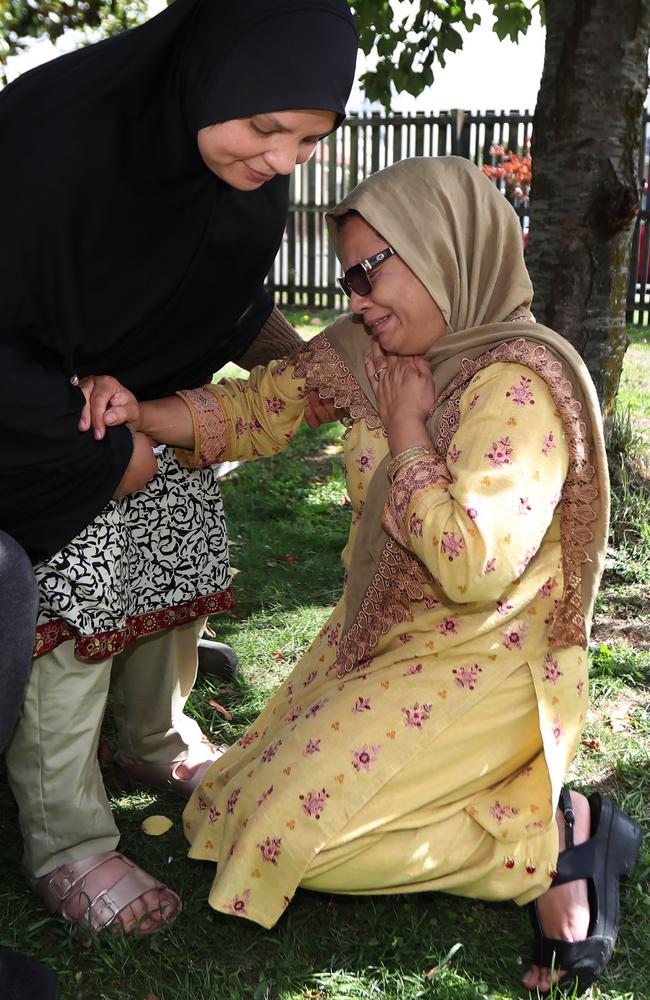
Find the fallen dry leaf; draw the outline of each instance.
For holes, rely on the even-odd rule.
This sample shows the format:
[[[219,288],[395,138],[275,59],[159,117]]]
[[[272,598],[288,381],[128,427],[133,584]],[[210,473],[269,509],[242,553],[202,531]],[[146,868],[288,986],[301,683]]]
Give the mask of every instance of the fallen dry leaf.
[[[144,833],[148,836],[159,836],[167,832],[173,826],[173,822],[167,817],[160,815],[154,815],[146,818],[142,821],[141,828]]]
[[[213,699],[209,699],[208,703],[210,707],[214,709],[224,716],[227,721],[231,721],[233,717],[231,712]]]
[[[596,752],[600,752],[601,748],[601,744],[599,739],[595,738],[586,738],[581,741],[581,745],[586,749]]]
[[[282,653],[278,651],[273,651],[275,652],[272,652],[271,656],[275,661],[280,662],[284,662],[286,658],[285,657]]]

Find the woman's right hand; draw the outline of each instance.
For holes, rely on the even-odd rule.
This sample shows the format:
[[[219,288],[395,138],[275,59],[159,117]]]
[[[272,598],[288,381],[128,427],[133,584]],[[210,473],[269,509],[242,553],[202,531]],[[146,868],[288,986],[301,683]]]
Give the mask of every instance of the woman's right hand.
[[[92,426],[96,440],[100,440],[105,436],[106,428],[128,423],[134,432],[138,431],[141,419],[140,407],[136,396],[112,376],[85,376],[78,384],[85,397],[85,401],[78,427],[80,431],[88,431]]]
[[[128,494],[142,490],[158,471],[157,458],[153,451],[157,443],[147,435],[141,432],[135,432],[133,436],[133,451],[128,466],[113,495],[112,499],[117,499]]]

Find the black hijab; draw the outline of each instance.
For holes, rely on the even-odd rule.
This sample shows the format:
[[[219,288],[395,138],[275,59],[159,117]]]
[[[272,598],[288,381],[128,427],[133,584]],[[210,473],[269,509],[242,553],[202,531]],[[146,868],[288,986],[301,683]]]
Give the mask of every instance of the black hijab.
[[[144,399],[207,382],[223,362],[244,352],[273,308],[262,286],[280,244],[287,213],[289,178],[278,176],[252,192],[239,192],[216,178],[202,162],[195,135],[202,126],[267,111],[298,109],[334,111],[340,124],[354,73],[356,37],[346,0],[247,0],[242,5],[214,0],[176,0],[167,10],[139,28],[64,56],[21,77],[0,94],[0,184],[5,200],[0,267],[3,306],[0,315],[0,350],[4,356],[0,417],[4,470],[0,498],[0,526],[17,536],[36,559],[53,553],[85,526],[109,500],[132,452],[128,429],[116,427],[101,444],[76,430],[82,399],[69,382],[71,374],[113,374]]]

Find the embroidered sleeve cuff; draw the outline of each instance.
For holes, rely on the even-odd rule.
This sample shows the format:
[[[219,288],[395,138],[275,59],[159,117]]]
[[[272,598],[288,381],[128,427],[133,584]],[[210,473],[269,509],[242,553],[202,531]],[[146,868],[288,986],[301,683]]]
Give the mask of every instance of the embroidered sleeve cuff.
[[[393,482],[387,496],[384,511],[384,527],[394,538],[407,548],[411,548],[411,535],[421,534],[421,520],[415,513],[408,517],[408,512],[419,495],[432,487],[451,483],[451,478],[445,462],[437,455],[417,459],[400,469]]]
[[[181,390],[177,394],[189,408],[194,428],[194,439],[195,443],[193,451],[177,448],[176,453],[182,464],[191,467],[201,467],[216,463],[222,459],[227,441],[226,429],[227,427],[226,418],[217,396],[204,387],[190,390]]]

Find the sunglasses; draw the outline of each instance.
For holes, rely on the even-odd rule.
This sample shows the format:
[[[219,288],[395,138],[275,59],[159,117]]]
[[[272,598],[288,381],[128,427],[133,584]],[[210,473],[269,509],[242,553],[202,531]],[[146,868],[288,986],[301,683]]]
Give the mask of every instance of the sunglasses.
[[[397,253],[392,247],[388,246],[380,252],[348,268],[343,275],[337,278],[337,283],[340,289],[347,297],[351,297],[353,291],[357,294],[363,296],[369,295],[373,287],[369,276],[379,265]]]

